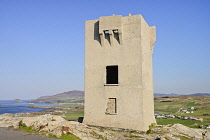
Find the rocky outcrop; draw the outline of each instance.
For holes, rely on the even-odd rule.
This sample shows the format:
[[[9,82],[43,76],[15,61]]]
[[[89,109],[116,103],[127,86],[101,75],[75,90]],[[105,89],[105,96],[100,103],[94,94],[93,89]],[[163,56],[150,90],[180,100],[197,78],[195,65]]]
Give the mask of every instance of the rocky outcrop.
[[[148,131],[148,133],[131,130],[115,128],[110,128],[90,126],[78,122],[72,121],[67,121],[60,116],[52,115],[47,114],[34,117],[17,117],[20,115],[14,114],[4,114],[0,116],[0,127],[11,127],[18,128],[22,126],[33,128],[34,130],[43,134],[44,133],[47,135],[54,135],[59,137],[63,134],[71,133],[83,140],[87,140],[106,139],[111,140],[128,139],[152,139],[150,140],[158,139],[163,140],[167,139],[174,140],[179,140],[183,138],[195,140],[199,140],[201,139],[206,140],[210,140],[210,130],[196,129],[189,128],[180,124],[169,125],[165,126],[155,126]]]
[[[173,126],[167,128],[167,127],[163,129],[165,129],[169,130],[170,133],[175,135],[179,135],[181,134],[186,137],[191,138],[198,139],[202,139],[203,137],[203,135],[202,135],[204,131],[200,129],[196,129],[190,128],[180,124],[176,124],[172,125]]]
[[[18,128],[19,126],[19,122],[24,118],[20,117],[15,117],[13,116],[15,115],[6,113],[2,115],[0,115],[0,127],[11,127]]]
[[[23,101],[19,99],[15,99],[15,100],[12,101],[18,103],[24,102]]]
[[[170,125],[162,127],[162,132],[164,133],[168,133],[169,135],[164,136],[169,139],[172,138],[169,136],[177,136],[184,137],[189,139],[198,140],[204,139],[205,140],[210,140],[210,132],[209,130],[197,129],[190,128],[181,124],[173,124],[175,125]]]
[[[0,115],[0,127],[11,127],[18,128],[21,126],[19,125],[33,128],[34,130],[38,132],[43,132],[47,134],[45,135],[49,135],[50,134],[59,137],[63,134],[71,133],[82,139],[82,140],[89,139],[93,140],[96,139],[95,137],[90,134],[93,131],[98,131],[97,128],[93,128],[93,129],[86,125],[78,122],[72,121],[67,121],[63,118],[61,116],[49,115],[44,115],[33,117],[17,117],[17,115],[11,114],[2,114],[4,115]]]

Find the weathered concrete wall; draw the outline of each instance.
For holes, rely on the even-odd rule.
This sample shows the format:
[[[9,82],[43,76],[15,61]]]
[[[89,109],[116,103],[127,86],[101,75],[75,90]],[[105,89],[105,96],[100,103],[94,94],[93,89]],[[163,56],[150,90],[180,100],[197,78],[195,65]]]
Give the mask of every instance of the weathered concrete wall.
[[[152,58],[153,46],[156,40],[155,33],[155,27],[149,27],[141,15],[128,16],[124,17],[118,15],[116,16],[112,16],[102,17],[98,20],[92,20],[86,21],[85,48],[85,112],[84,123],[92,125],[125,128],[144,131],[148,130],[150,124],[155,123],[154,112],[153,90],[152,67]],[[106,66],[113,66],[111,65],[118,66],[118,84],[106,84]],[[112,110],[115,103],[116,110]]]

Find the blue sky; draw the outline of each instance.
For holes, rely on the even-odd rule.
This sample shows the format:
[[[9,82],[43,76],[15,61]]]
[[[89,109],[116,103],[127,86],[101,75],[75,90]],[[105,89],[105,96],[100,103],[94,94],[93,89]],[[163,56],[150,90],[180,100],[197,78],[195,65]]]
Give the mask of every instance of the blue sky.
[[[132,15],[141,14],[150,26],[156,26],[157,30],[157,40],[154,48],[153,59],[154,89],[156,93],[170,93],[185,94],[201,92],[205,92],[210,93],[210,0],[131,0],[127,1],[119,0],[79,0],[75,1],[71,0],[0,0],[0,99],[13,99],[17,98],[24,99],[31,99],[41,96],[54,94],[72,90],[84,90],[84,25],[86,20],[97,19],[102,16],[120,15],[127,16],[130,12]]]

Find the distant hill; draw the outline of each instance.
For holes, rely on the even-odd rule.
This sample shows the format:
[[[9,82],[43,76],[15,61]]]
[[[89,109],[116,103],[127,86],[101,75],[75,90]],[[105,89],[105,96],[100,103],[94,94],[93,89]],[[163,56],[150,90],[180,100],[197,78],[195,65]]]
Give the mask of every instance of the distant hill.
[[[74,91],[70,91],[62,93],[61,93],[51,96],[43,96],[36,99],[33,99],[28,102],[35,103],[83,103],[84,101],[84,91],[72,90]]]
[[[154,97],[158,97],[171,96],[182,96],[179,94],[172,93],[170,94],[158,93],[154,93]]]
[[[72,90],[74,91],[70,91],[61,93],[51,96],[43,96],[36,99],[31,100],[28,102],[35,103],[65,103],[84,103],[84,91]],[[177,94],[173,93],[169,94],[159,93],[154,93],[154,97],[159,97],[176,96],[210,96],[210,93],[198,93],[186,95]]]
[[[18,103],[24,102],[23,101],[19,99],[15,99],[15,100],[12,101]]]
[[[210,93],[201,93],[187,94],[177,94],[173,93],[169,94],[159,93],[154,93],[154,97],[160,97],[173,96],[210,96]]]
[[[196,93],[194,94],[190,94],[190,96],[210,96],[210,93]]]

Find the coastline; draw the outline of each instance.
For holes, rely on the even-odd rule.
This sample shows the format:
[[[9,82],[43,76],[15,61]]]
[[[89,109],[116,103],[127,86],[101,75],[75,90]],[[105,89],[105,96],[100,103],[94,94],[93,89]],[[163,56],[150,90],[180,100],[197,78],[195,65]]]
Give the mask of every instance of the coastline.
[[[210,137],[210,130],[195,129],[184,126],[180,124],[168,125],[163,126],[159,125],[154,126],[147,132],[142,132],[134,130],[125,129],[94,126],[90,126],[86,124],[73,121],[69,121],[65,120],[62,116],[56,115],[52,115],[48,114],[35,116],[34,117],[30,116],[25,117],[21,116],[17,116],[16,114],[4,114],[0,116],[0,127],[19,129],[24,130],[33,134],[38,134],[46,136],[53,136],[57,138],[68,137],[74,137],[74,140],[81,140],[92,139],[90,140],[105,139],[109,140],[118,139],[128,139],[132,138],[139,139],[177,139],[183,137],[190,139],[201,139],[208,140]]]
[[[23,102],[14,102],[14,100],[0,100],[0,114],[9,113],[15,114],[18,113],[25,113],[36,112],[40,112],[46,110],[47,106],[51,106],[55,104],[43,103],[37,103],[33,105],[36,105],[37,107],[30,108],[32,107],[30,107],[32,104],[28,103],[28,100],[23,100]],[[45,107],[42,107],[43,106]]]
[[[50,136],[52,135],[57,137],[55,138],[60,138],[64,135],[65,136],[75,137],[75,140],[78,139],[87,139],[96,140],[100,138],[109,140],[116,139],[142,138],[147,139],[158,139],[156,138],[165,139],[174,139],[179,136],[183,136],[184,132],[184,137],[189,138],[195,138],[199,139],[210,138],[210,130],[205,129],[195,129],[184,126],[180,124],[166,125],[156,125],[149,130],[151,131],[145,132],[141,132],[134,130],[123,129],[117,128],[101,127],[97,126],[90,126],[86,124],[71,120],[77,120],[78,116],[82,117],[80,113],[76,115],[75,119],[70,119],[66,116],[73,116],[80,111],[84,111],[84,106],[76,104],[58,104],[60,105],[48,106],[42,106],[32,105],[28,107],[33,108],[40,108],[46,110],[39,112],[21,113],[11,114],[7,113],[0,115],[0,127],[13,128],[18,130],[20,129],[29,130],[33,132],[31,133],[37,134],[41,134],[46,136]]]

